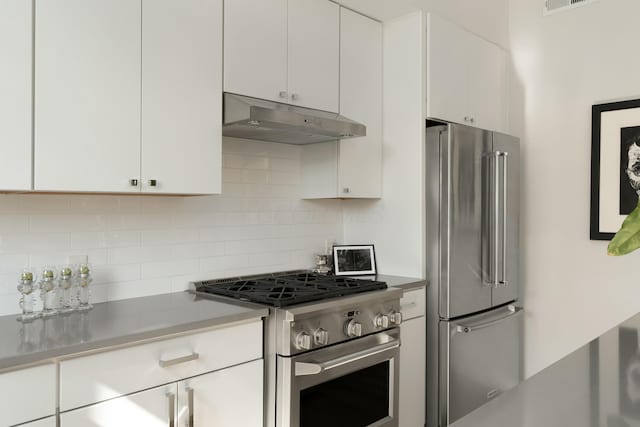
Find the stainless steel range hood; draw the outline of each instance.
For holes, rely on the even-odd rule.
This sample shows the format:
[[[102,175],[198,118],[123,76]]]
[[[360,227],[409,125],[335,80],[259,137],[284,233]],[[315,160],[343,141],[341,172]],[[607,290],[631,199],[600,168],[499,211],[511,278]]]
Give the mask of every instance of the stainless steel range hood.
[[[300,145],[323,142],[366,135],[366,129],[364,125],[345,118],[338,114],[263,100],[229,93],[224,93],[224,111],[223,132],[224,136]]]

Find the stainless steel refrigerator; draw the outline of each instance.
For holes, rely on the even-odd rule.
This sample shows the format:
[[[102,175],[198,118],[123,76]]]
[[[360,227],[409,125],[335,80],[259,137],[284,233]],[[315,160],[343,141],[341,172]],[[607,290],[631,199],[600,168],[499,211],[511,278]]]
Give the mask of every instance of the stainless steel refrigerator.
[[[427,121],[426,164],[427,274],[430,283],[427,294],[427,427],[445,427],[518,383],[522,376],[521,345],[523,313],[519,298],[519,139],[510,136],[466,126]]]

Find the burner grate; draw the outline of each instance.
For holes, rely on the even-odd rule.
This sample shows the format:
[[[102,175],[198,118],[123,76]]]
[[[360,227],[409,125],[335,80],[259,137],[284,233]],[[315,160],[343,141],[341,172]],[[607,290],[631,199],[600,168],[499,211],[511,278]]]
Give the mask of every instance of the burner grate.
[[[206,281],[198,284],[198,291],[276,307],[282,307],[309,302],[387,288],[386,283],[380,281],[360,279],[338,276],[327,276],[309,272],[280,275],[234,279],[227,281]]]

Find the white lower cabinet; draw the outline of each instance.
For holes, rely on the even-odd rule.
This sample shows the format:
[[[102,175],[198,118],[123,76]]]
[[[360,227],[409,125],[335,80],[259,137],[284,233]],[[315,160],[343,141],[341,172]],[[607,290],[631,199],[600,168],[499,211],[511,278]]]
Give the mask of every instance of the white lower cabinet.
[[[117,427],[128,426],[165,427],[169,425],[185,426],[248,427],[261,427],[263,423],[263,359],[254,361],[166,385],[120,397],[78,409],[62,413],[60,417],[60,427]],[[190,416],[194,420],[189,423]]]
[[[56,366],[51,363],[46,365],[0,374],[0,389],[4,390],[6,394],[0,401],[0,426],[10,426],[54,415],[56,411]]]
[[[130,426],[163,427],[170,425],[170,419],[175,417],[176,411],[177,387],[176,382],[168,385],[159,387],[110,400],[60,414],[60,427],[115,427]]]
[[[263,427],[263,359],[240,365],[185,380],[178,383],[178,426],[191,426],[248,427]],[[193,423],[188,425],[188,418],[193,414]]]
[[[22,424],[18,427],[55,427],[57,426],[56,421],[56,417],[50,417],[36,421],[24,424]]]
[[[426,412],[426,347],[425,288],[407,292],[401,301],[401,309],[405,318],[401,326],[400,373],[399,410],[399,427],[421,427],[425,426]]]

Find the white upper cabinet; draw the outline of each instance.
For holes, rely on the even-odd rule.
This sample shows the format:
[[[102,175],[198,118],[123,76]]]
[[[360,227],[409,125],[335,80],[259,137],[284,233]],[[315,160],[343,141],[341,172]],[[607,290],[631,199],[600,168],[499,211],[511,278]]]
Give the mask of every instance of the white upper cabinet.
[[[226,0],[224,4],[224,91],[275,101],[288,102],[287,83],[287,0]]]
[[[381,197],[382,137],[382,24],[347,9],[341,8],[340,89],[340,113],[345,117],[367,125],[367,136],[341,140],[339,148],[339,192],[344,197]]]
[[[472,116],[477,126],[486,129],[508,132],[508,87],[509,81],[507,60],[508,56],[506,52],[497,46],[478,37],[472,37],[470,50],[473,63],[478,65],[470,68],[473,72],[468,80],[468,95],[469,108],[472,112]]]
[[[381,196],[382,158],[382,24],[347,9],[341,7],[340,68],[340,114],[348,118],[365,124],[367,128],[366,136],[319,144],[312,144],[303,147],[303,194],[306,199],[325,198],[376,198]]]
[[[324,0],[289,0],[288,17],[288,87],[291,103],[311,108],[335,112],[339,111],[340,12],[340,8],[337,4]]]
[[[508,82],[507,53],[501,48],[473,34],[434,14],[428,14],[427,29],[427,117],[498,131],[506,131],[508,127],[508,116],[507,112]]]
[[[36,2],[34,189],[40,191],[131,193],[197,194],[219,193],[221,184],[222,0],[49,0]]]
[[[140,188],[130,186],[130,179],[139,179],[140,167],[141,9],[139,1],[123,0],[48,0],[36,2],[35,55],[35,189],[47,191],[81,191],[138,192]]]
[[[31,190],[32,170],[32,134],[31,130],[32,108],[32,2],[23,0],[0,0],[0,190]]]
[[[142,139],[141,187],[143,192],[190,194],[220,193],[221,189],[222,55],[222,0],[143,0],[142,7]]]
[[[339,68],[340,6],[327,0],[226,0],[224,11],[224,91],[264,99],[329,111],[337,112],[339,107]]]

